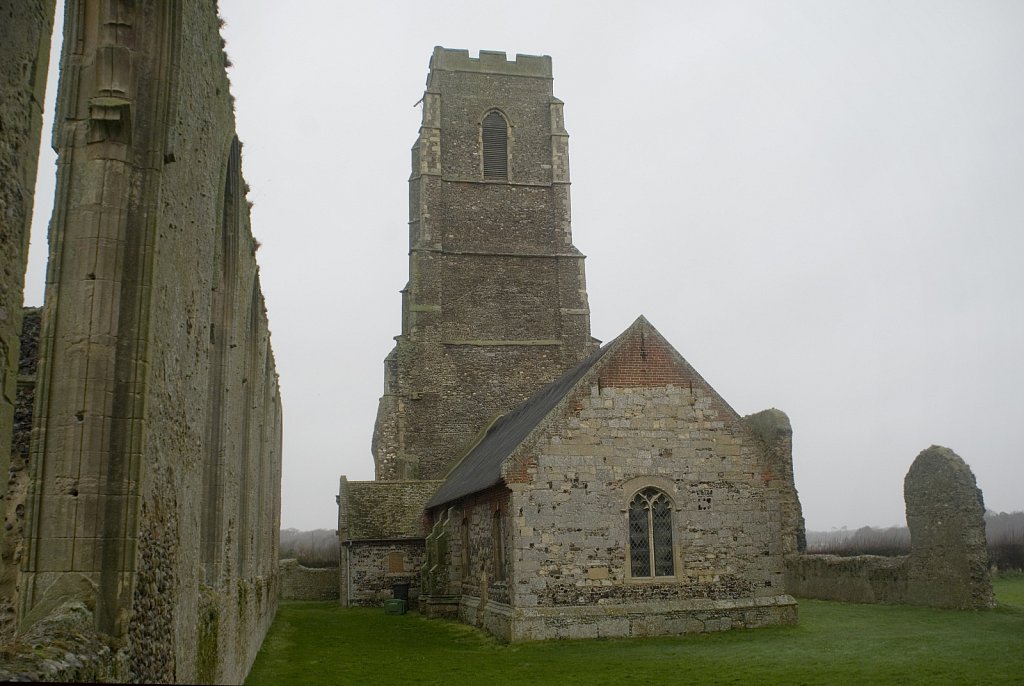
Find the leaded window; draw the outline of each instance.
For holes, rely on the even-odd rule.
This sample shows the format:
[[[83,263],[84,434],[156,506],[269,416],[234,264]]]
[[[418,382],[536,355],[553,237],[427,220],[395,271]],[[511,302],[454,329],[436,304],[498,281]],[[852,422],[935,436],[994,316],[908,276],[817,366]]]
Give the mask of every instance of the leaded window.
[[[503,114],[493,109],[485,117],[482,124],[483,176],[485,180],[508,180],[508,126]]]
[[[629,529],[631,577],[671,576],[674,574],[672,543],[672,509],[671,502],[666,494],[654,488],[646,488],[636,494],[629,505]]]

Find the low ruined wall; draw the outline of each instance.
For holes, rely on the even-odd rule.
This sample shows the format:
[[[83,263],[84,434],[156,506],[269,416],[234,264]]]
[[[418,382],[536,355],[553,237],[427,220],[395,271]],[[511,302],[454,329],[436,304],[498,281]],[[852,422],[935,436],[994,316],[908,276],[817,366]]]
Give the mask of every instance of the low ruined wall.
[[[339,596],[339,571],[337,567],[323,568],[310,568],[300,565],[296,559],[286,559],[279,562],[280,596],[281,600],[337,600]]]
[[[950,449],[933,445],[919,454],[911,466],[904,483],[907,518],[911,539],[911,555],[902,557],[810,555],[788,556],[786,562],[786,590],[794,596],[848,602],[905,604],[960,609],[986,609],[994,606],[985,537],[983,496],[968,465]]]
[[[907,587],[907,556],[887,557],[867,555],[850,557],[841,557],[833,555],[799,555],[787,559],[786,570],[786,588],[789,593],[797,597],[857,603],[905,603]]]

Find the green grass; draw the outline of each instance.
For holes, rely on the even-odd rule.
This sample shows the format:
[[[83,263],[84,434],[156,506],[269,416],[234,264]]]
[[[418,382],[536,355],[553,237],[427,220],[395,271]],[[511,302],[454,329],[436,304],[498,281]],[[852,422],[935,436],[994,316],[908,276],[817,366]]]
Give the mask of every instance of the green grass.
[[[800,600],[800,626],[664,638],[542,642],[505,646],[476,630],[454,622],[424,619],[418,615],[387,616],[379,609],[342,609],[332,602],[283,602],[246,684],[485,684],[489,685],[520,684],[636,684],[1024,684],[1024,575],[1002,576],[995,584],[999,607],[992,611],[964,612],[900,606],[862,605]]]

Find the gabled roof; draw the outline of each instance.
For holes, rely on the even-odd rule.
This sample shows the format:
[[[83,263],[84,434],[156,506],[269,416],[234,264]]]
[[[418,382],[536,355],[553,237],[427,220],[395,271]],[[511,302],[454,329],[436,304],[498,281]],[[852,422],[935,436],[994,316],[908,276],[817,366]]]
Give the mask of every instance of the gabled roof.
[[[611,341],[564,375],[539,391],[508,413],[496,419],[486,430],[485,434],[451,470],[443,484],[427,504],[428,509],[501,483],[501,464],[529,435],[538,424],[549,414],[577,383],[616,342]]]
[[[652,334],[663,342],[669,351],[670,365],[682,371],[682,382],[702,385],[718,402],[721,409],[738,419],[735,412],[661,335],[644,317],[640,317],[620,335],[561,377],[542,389],[508,413],[498,418],[489,425],[478,440],[449,472],[440,488],[428,502],[426,508],[433,508],[502,483],[502,464],[581,381],[594,367],[605,367],[597,363],[615,356],[608,354],[622,347],[626,355],[630,347],[638,347],[644,356],[644,336]]]

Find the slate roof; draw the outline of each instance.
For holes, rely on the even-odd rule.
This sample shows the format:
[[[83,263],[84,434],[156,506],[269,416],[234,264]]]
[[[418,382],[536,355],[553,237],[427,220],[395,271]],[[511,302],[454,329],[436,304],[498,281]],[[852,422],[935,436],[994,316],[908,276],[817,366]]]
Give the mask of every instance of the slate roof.
[[[607,344],[561,377],[542,389],[508,413],[498,418],[486,431],[484,436],[453,468],[440,488],[426,505],[429,509],[502,483],[501,467],[504,460],[515,450],[591,368],[620,340],[621,336]]]

